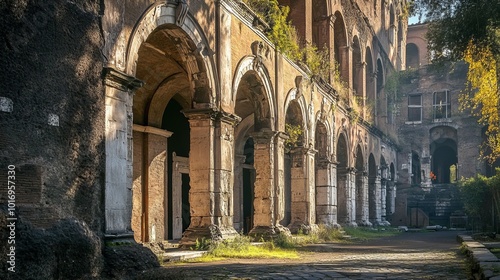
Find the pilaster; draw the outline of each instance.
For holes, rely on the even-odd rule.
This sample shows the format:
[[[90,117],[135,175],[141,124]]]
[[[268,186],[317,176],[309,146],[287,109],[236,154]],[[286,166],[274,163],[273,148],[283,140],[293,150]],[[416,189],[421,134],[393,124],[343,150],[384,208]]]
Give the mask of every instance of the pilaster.
[[[105,206],[105,233],[106,237],[112,238],[116,237],[133,238],[133,233],[131,227],[132,205],[132,130],[132,96],[134,91],[142,85],[141,81],[124,73],[109,67],[103,68],[102,76],[105,86],[105,149],[106,153],[105,184],[104,204]]]

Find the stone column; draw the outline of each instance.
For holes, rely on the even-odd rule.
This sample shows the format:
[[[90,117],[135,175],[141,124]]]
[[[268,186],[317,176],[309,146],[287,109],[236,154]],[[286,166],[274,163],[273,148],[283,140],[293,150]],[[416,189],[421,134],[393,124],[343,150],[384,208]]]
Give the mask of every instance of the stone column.
[[[370,209],[370,222],[374,225],[380,225],[381,223],[381,178],[378,174],[376,177],[370,178],[369,179],[369,187],[370,193],[369,191]]]
[[[274,211],[275,209],[275,163],[274,142],[275,132],[267,130],[256,132],[251,135],[254,141],[254,164],[256,175],[254,186],[254,215],[253,228],[249,233],[249,235],[253,236],[257,239],[264,238],[266,239],[275,234],[274,227],[277,223]]]
[[[387,198],[386,200],[387,194],[387,179],[383,178],[381,180],[381,222],[383,225],[387,225],[386,214],[387,216],[386,204]]]
[[[390,217],[395,211],[395,207],[396,191],[396,187],[394,181],[388,181],[387,184],[388,199],[386,203],[387,204],[386,208],[387,214],[386,212],[387,217]]]
[[[297,233],[302,226],[310,226],[313,222],[314,208],[311,209],[314,199],[314,177],[312,180],[312,185],[310,176],[314,176],[314,167],[310,162],[312,159],[314,165],[315,150],[307,148],[297,148],[292,151],[291,186],[292,195],[291,216],[291,222],[288,227],[292,233]]]
[[[211,109],[192,109],[184,112],[190,123],[190,155],[189,159],[190,187],[189,199],[191,208],[191,221],[181,240],[181,244],[191,244],[200,238],[227,238],[236,234],[233,225],[232,211],[233,197],[232,191],[234,182],[233,177],[234,124],[238,121],[238,117]]]
[[[317,163],[316,178],[316,223],[321,224],[330,225],[334,225],[336,222],[336,215],[335,217],[336,209],[334,200],[336,193],[334,186],[334,176],[332,164],[330,161],[325,159]]]
[[[373,225],[369,222],[369,215],[368,208],[369,210],[368,201],[368,180],[366,171],[356,171],[356,187],[357,195],[356,216],[356,221],[358,225],[363,226],[369,226]]]
[[[348,179],[347,172],[346,168],[337,168],[337,215],[338,223],[342,225],[346,225],[349,223],[348,208],[348,182],[347,184]]]
[[[104,207],[105,217],[105,236],[108,238],[120,238],[133,239],[133,233],[131,227],[132,205],[132,182],[133,178],[132,173],[133,169],[132,154],[132,111],[133,101],[132,94],[138,87],[142,86],[142,82],[122,72],[116,70],[110,67],[103,68],[103,75],[105,86],[105,150],[106,154],[105,177]]]
[[[275,208],[274,210],[276,222],[275,225],[281,227],[281,224],[278,223],[283,220],[285,216],[285,193],[284,195],[285,187],[285,177],[284,146],[284,142],[288,138],[287,134],[282,132],[278,132],[275,137],[274,141],[275,147],[275,156],[274,154],[275,162],[275,199]]]
[[[348,217],[349,225],[352,226],[357,226],[356,219],[356,178],[355,173],[356,175],[356,169],[354,168],[348,168],[347,173],[347,181],[346,179],[347,187],[347,191]]]
[[[364,172],[363,175],[363,187],[364,191],[363,204],[362,211],[363,209],[363,220],[365,221],[365,225],[368,226],[372,226],[372,223],[370,222],[369,215],[369,181],[367,172]]]

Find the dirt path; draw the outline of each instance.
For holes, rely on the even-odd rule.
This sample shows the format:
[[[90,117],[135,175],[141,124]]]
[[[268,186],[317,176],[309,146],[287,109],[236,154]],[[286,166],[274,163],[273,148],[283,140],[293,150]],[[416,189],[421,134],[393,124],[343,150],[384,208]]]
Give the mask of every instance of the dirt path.
[[[357,243],[335,243],[310,245],[300,250],[301,259],[295,260],[234,259],[208,263],[199,263],[176,265],[170,265],[165,268],[169,273],[186,276],[186,279],[307,279],[467,279],[465,268],[465,258],[457,252],[459,245],[456,241],[457,232],[440,231],[442,232],[406,233],[397,236]]]

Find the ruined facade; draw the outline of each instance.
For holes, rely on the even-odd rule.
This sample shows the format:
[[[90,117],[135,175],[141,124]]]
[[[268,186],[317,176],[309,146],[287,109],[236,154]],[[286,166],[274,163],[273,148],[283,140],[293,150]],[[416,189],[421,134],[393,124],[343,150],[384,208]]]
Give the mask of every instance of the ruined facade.
[[[331,64],[338,63],[338,75],[345,86],[338,81],[334,72],[323,80],[313,76],[307,67],[281,54],[265,34],[266,23],[242,1],[141,1],[84,1],[80,4],[60,0],[47,4],[16,5],[17,1],[1,6],[7,16],[1,21],[6,40],[1,53],[3,85],[0,94],[0,159],[3,167],[14,164],[23,185],[17,196],[18,216],[36,228],[49,228],[61,220],[71,218],[82,222],[99,238],[133,238],[140,243],[179,239],[186,245],[199,238],[216,235],[226,238],[239,232],[265,237],[287,230],[312,229],[317,225],[385,225],[395,210],[396,185],[399,180],[398,170],[407,159],[398,155],[400,124],[394,111],[398,101],[385,92],[386,81],[390,74],[405,68],[407,16],[406,1],[365,1],[317,0],[278,1],[290,7],[289,18],[296,28],[301,45],[307,42],[326,48]],[[286,126],[298,127],[302,134],[291,144]],[[6,194],[0,193],[0,201],[6,202]]]
[[[400,150],[398,154],[398,192],[396,212],[390,219],[393,225],[424,226],[435,224],[450,227],[450,215],[462,208],[457,187],[453,184],[462,177],[467,178],[480,174],[491,175],[492,167],[480,158],[480,147],[484,140],[484,135],[481,126],[477,124],[477,118],[470,115],[469,111],[460,109],[459,96],[466,87],[467,75],[467,66],[462,62],[439,66],[431,65],[426,38],[427,24],[417,24],[408,26],[406,53],[406,71],[398,73],[399,85],[396,91],[398,139]]]

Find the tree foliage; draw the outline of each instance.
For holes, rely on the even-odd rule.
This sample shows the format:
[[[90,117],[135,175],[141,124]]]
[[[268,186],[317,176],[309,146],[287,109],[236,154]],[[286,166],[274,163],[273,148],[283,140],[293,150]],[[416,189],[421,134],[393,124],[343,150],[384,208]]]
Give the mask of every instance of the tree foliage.
[[[472,217],[480,218],[484,228],[490,224],[492,215],[492,209],[496,210],[497,220],[500,213],[500,169],[496,169],[496,175],[488,178],[481,175],[471,178],[465,179],[461,179],[459,183],[459,188],[464,208],[467,214]]]
[[[499,101],[500,89],[499,81],[500,77],[500,0],[414,0],[411,6],[413,14],[423,16],[429,23],[429,29],[427,34],[429,55],[434,63],[440,63],[451,60],[465,60],[469,66],[467,87],[461,98],[462,109],[470,109],[475,115],[479,116],[479,123],[487,127],[486,134],[487,140],[483,149],[483,154],[491,163],[500,157],[500,105]]]

